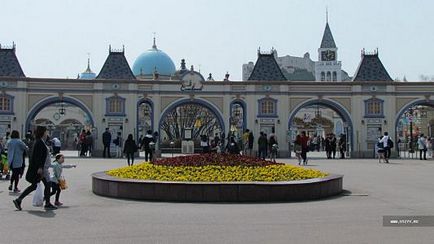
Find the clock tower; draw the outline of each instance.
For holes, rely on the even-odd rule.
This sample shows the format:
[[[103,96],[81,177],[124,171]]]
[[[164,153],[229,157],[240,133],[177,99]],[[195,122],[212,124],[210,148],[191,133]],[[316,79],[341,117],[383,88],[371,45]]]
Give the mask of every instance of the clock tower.
[[[341,61],[338,61],[337,48],[327,20],[320,48],[318,50],[318,62],[315,63],[315,77],[316,81],[324,81],[329,82],[338,81],[342,81],[341,72],[342,74],[341,67]]]

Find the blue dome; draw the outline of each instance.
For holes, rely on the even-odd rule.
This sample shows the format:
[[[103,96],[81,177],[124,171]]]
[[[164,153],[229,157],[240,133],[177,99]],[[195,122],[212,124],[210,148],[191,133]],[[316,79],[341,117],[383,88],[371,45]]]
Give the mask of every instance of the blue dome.
[[[133,65],[133,73],[135,76],[144,75],[152,75],[156,69],[160,76],[161,75],[170,76],[174,74],[176,70],[175,66],[173,62],[169,56],[164,52],[158,49],[157,49],[155,42],[153,48],[148,50],[139,56],[136,60]]]
[[[88,64],[87,68],[83,73],[79,74],[79,79],[94,79],[96,78],[96,74],[90,69],[90,58],[88,58]]]
[[[94,79],[96,78],[96,74],[94,73],[81,73],[79,77],[79,79]]]

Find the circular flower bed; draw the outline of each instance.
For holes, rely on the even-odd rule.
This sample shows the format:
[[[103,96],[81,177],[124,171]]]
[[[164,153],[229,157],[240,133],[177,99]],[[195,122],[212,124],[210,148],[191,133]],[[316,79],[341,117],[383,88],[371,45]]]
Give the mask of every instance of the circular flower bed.
[[[317,170],[309,169],[281,163],[275,163],[256,158],[238,155],[226,154],[202,154],[198,155],[184,156],[158,160],[153,163],[146,163],[140,164],[130,167],[121,168],[108,171],[107,174],[111,176],[122,178],[145,180],[190,182],[247,182],[262,181],[266,182],[287,181],[301,180],[315,178],[322,178],[327,176],[328,174]]]

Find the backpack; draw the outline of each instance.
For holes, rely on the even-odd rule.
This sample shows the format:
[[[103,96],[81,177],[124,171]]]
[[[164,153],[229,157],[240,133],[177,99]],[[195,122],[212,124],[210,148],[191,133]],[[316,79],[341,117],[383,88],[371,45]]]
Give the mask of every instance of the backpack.
[[[393,148],[394,146],[393,142],[389,137],[387,143],[387,144],[389,148]]]

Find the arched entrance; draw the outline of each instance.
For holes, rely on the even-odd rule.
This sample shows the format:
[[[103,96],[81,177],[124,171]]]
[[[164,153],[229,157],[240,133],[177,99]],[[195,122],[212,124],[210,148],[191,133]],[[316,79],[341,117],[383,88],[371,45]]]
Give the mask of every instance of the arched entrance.
[[[76,150],[76,141],[75,139],[83,129],[90,130],[93,134],[97,133],[96,128],[94,128],[94,119],[89,109],[79,101],[73,98],[67,97],[51,97],[41,101],[32,107],[27,117],[25,127],[26,131],[32,130],[39,125],[46,126],[51,137],[58,137],[62,143],[62,150]]]
[[[144,136],[148,130],[154,131],[153,119],[154,117],[154,106],[152,101],[148,99],[142,99],[138,101],[137,106],[137,138],[140,138],[140,136]]]
[[[399,148],[395,148],[399,151],[401,157],[414,157],[413,153],[419,150],[417,143],[419,137],[423,134],[425,138],[429,139],[434,137],[434,100],[421,99],[412,102],[403,107],[397,114],[395,122],[395,139]]]
[[[322,150],[325,136],[329,134],[335,134],[337,141],[342,137],[345,139],[347,152],[347,156],[350,155],[353,150],[353,123],[351,119],[350,114],[343,106],[333,101],[325,99],[314,99],[305,102],[299,105],[290,113],[288,123],[288,130],[289,150],[291,154],[293,141],[294,141],[297,134],[301,133],[301,131],[305,131],[312,137],[312,141],[315,141],[317,146],[312,150]],[[317,155],[321,157],[326,157],[325,152]]]
[[[178,101],[169,106],[162,114],[159,123],[160,146],[163,151],[166,148],[170,148],[170,142],[174,142],[174,148],[181,148],[181,141],[183,140],[185,129],[191,130],[191,139],[194,141],[195,147],[199,147],[200,141],[200,136],[205,135],[211,140],[217,132],[221,137],[224,133],[225,128],[223,119],[220,112],[212,105],[205,101],[197,99],[192,100],[190,99],[183,99],[185,100]]]

